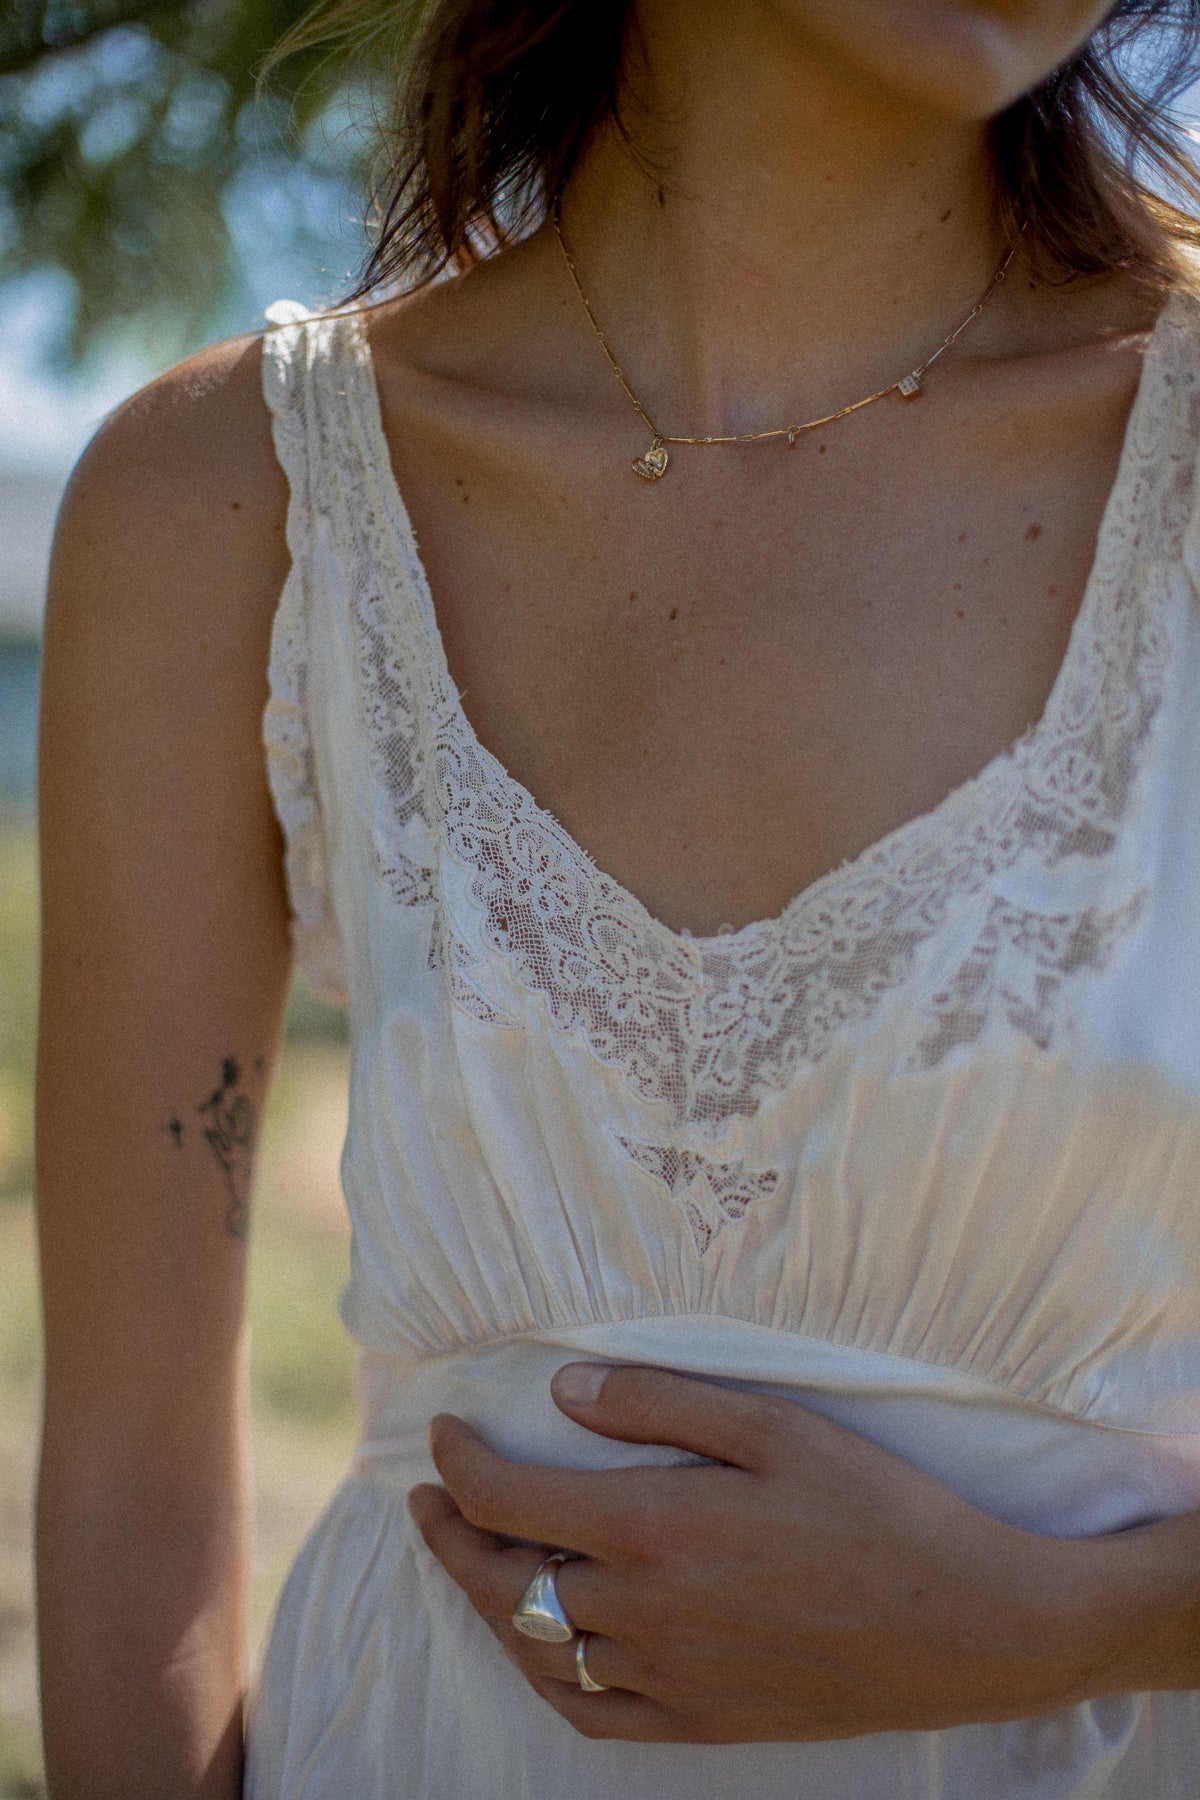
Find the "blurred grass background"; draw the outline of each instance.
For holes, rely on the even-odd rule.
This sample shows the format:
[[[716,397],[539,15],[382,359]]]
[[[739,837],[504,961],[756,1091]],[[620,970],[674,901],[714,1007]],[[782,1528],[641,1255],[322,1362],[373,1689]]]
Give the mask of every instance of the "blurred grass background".
[[[347,1055],[343,1015],[321,1002],[298,975],[289,1008],[287,1036],[263,1130],[256,1195],[250,1279],[251,1401],[255,1466],[255,1548],[251,1602],[251,1651],[257,1654],[276,1594],[302,1538],[344,1470],[353,1437],[350,1345],[336,1314],[336,1299],[348,1267],[348,1232],[336,1174],[346,1115]],[[16,808],[9,817],[0,813],[0,1800],[30,1800],[43,1794],[35,1676],[30,1533],[39,1403],[40,1335],[32,1212],[32,1101],[36,1000],[36,858],[33,822]]]

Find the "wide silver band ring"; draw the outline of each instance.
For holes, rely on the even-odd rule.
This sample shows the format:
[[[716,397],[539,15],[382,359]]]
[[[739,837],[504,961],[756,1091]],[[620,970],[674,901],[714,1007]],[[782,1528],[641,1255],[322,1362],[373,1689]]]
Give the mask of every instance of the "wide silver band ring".
[[[576,1644],[575,1661],[579,1685],[585,1692],[596,1693],[608,1691],[608,1685],[595,1681],[588,1671],[586,1664],[586,1649],[591,1633],[581,1633]]]
[[[554,1553],[539,1566],[512,1616],[513,1628],[530,1638],[549,1643],[568,1643],[575,1635],[575,1629],[559,1599],[555,1583],[555,1566],[571,1559],[564,1553]]]

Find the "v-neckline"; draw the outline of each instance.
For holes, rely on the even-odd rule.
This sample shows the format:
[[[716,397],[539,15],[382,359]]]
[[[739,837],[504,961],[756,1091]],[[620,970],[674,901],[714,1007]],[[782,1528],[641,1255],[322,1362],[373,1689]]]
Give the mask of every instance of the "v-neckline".
[[[979,816],[979,803],[997,788],[997,802],[1031,757],[1055,739],[1078,675],[1088,665],[1088,643],[1103,636],[1097,629],[1104,605],[1110,605],[1127,577],[1133,546],[1123,515],[1127,495],[1147,457],[1142,440],[1144,418],[1154,416],[1160,387],[1171,384],[1162,347],[1179,295],[1168,293],[1148,338],[1134,398],[1126,423],[1116,472],[1102,512],[1093,558],[1060,666],[1038,720],[929,808],[907,819],[799,889],[778,912],[706,935],[667,925],[626,885],[600,867],[587,849],[483,743],[465,711],[449,665],[430,582],[395,469],[383,421],[379,385],[363,307],[346,312],[352,373],[343,383],[347,401],[358,407],[382,517],[410,581],[449,721],[496,780],[520,798],[523,810],[569,849],[625,910],[668,946],[683,954],[730,956],[768,936],[788,931],[805,915],[824,911],[844,883],[904,861],[903,851],[911,844],[915,860],[929,840],[944,836],[962,814]],[[1170,409],[1165,408],[1154,451],[1160,451]]]

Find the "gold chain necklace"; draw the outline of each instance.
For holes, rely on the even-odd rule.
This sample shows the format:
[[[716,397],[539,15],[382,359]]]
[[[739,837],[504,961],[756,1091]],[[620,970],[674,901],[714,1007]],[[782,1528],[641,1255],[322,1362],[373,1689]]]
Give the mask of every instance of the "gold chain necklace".
[[[784,438],[792,448],[800,435],[833,423],[894,394],[908,401],[920,396],[923,376],[981,313],[1004,278],[1015,254],[1015,246],[1010,248],[975,305],[957,327],[917,367],[893,383],[830,414],[787,427],[734,435],[687,436],[660,431],[631,387],[591,307],[563,237],[560,200],[556,199],[551,214],[557,241],[580,300],[612,370],[633,407],[651,435],[650,449],[632,460],[633,471],[646,482],[657,482],[669,467],[668,445],[691,445],[712,446],[755,443]]]

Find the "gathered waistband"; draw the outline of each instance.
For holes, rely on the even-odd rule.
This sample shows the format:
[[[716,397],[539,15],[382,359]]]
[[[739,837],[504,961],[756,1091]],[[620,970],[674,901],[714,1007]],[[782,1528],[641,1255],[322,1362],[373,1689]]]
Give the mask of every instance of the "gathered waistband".
[[[557,1410],[550,1393],[550,1377],[567,1361],[590,1360],[650,1364],[792,1399],[861,1434],[940,1479],[973,1504],[1012,1525],[1052,1535],[1093,1535],[1200,1507],[1200,1436],[1119,1429],[1051,1411],[956,1371],[717,1318],[687,1315],[502,1340],[419,1361],[368,1348],[360,1354],[357,1381],[363,1428],[351,1473],[404,1488],[439,1477],[428,1450],[428,1424],[438,1412],[451,1412],[471,1423],[492,1447],[513,1459],[582,1469],[700,1461],[675,1447],[632,1444],[588,1431]]]

